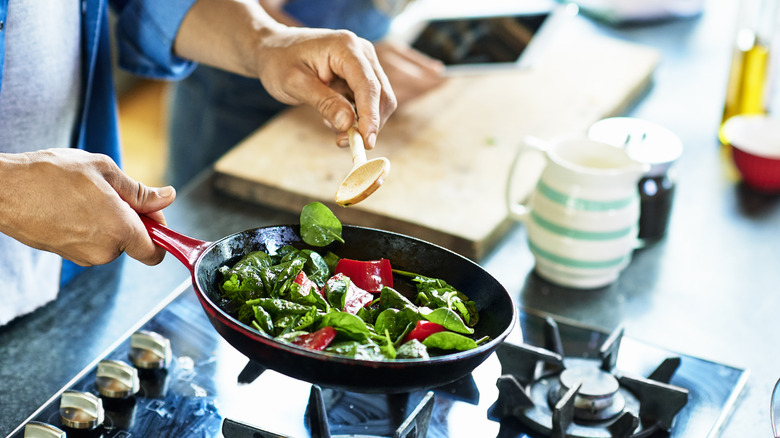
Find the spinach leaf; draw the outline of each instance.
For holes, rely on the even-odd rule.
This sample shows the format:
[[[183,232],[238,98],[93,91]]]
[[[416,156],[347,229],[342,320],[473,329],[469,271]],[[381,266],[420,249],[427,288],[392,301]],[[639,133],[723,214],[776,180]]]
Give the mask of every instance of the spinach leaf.
[[[406,331],[407,326],[411,323],[406,313],[394,308],[389,308],[382,311],[377,317],[374,326],[375,330],[379,333],[383,333],[387,332],[393,339],[397,339],[402,334]]]
[[[469,327],[473,327],[478,323],[479,315],[475,303],[469,299],[466,295],[456,289],[441,279],[432,278],[409,272],[393,269],[394,273],[412,278],[412,281],[416,283],[418,294],[415,300],[417,305],[435,308],[443,307],[458,312],[463,320]]]
[[[361,341],[367,340],[369,336],[369,328],[362,319],[349,313],[333,310],[323,315],[317,328],[319,329],[330,326],[334,328],[340,333],[354,340]]]
[[[381,313],[388,309],[395,309],[399,311],[401,315],[395,316],[397,323],[402,331],[396,338],[396,345],[398,345],[413,327],[415,322],[423,318],[418,308],[404,296],[394,289],[389,287],[384,287],[380,294],[378,305],[378,309]],[[406,325],[402,327],[403,318],[407,321]],[[390,333],[397,333],[396,330]]]
[[[265,292],[264,296],[267,297],[272,296],[275,287],[278,269],[276,265],[270,267],[262,269],[257,273],[262,280]]]
[[[237,314],[239,321],[245,324],[249,325],[254,318],[254,306],[248,304],[247,305],[245,301],[239,308]]]
[[[368,324],[374,325],[378,313],[378,309],[370,304],[369,305],[362,307],[357,311],[356,315],[362,319],[362,320]]]
[[[463,351],[472,349],[477,347],[477,343],[471,338],[456,333],[445,331],[440,332],[429,335],[422,343],[428,348],[435,348],[445,350],[458,350]]]
[[[388,359],[395,359],[397,355],[397,352],[390,338],[390,334],[386,331],[385,331],[384,335],[378,345],[379,345],[380,350],[384,356]]]
[[[402,310],[405,309],[410,309],[417,313],[417,307],[405,297],[393,288],[385,287],[380,291],[379,305],[379,309],[383,310],[390,308],[394,308]]]
[[[236,301],[242,302],[251,299],[260,297],[265,289],[262,277],[257,273],[272,264],[271,256],[262,251],[255,251],[244,256],[232,267],[224,266],[219,268],[224,280],[222,288],[225,293],[226,298]]]
[[[264,289],[262,285],[262,280],[258,277],[249,281],[242,281],[241,278],[246,278],[235,274],[222,274],[230,276],[222,283],[221,287],[222,295],[229,300],[239,305],[247,300],[264,296]]]
[[[342,276],[341,278],[333,277],[327,281],[323,289],[325,297],[330,305],[339,310],[345,309],[346,300],[350,284],[350,280],[346,277]]]
[[[430,358],[425,345],[416,339],[412,339],[401,346],[397,349],[396,354],[396,358],[413,359],[420,359],[427,360]]]
[[[414,322],[410,322],[406,327],[404,330],[396,339],[394,346],[399,347],[402,343],[403,345],[404,341],[410,332],[414,329],[416,321]]]
[[[420,314],[429,321],[437,323],[441,325],[446,329],[455,332],[463,334],[473,334],[475,329],[466,326],[462,319],[453,311],[447,308],[439,308],[431,311],[428,307],[420,307]]]
[[[470,327],[474,327],[478,323],[479,319],[479,313],[476,306],[476,302],[469,300],[457,300],[452,303],[455,308],[463,317],[465,321]]]
[[[301,319],[301,315],[290,314],[286,314],[274,320],[274,327],[276,334],[283,335],[290,332],[295,331],[294,328],[298,325],[298,321]]]
[[[222,269],[234,273],[245,273],[250,274],[254,271],[270,266],[275,263],[268,254],[262,251],[254,251],[244,256],[231,267],[223,266]]]
[[[253,326],[263,333],[270,335],[274,334],[274,324],[271,316],[265,309],[260,306],[253,306],[254,316]]]
[[[355,341],[343,341],[339,342],[335,342],[330,344],[324,351],[357,359],[368,360],[383,360],[386,358],[378,345],[372,342],[362,343]]]
[[[259,298],[261,299],[250,300],[246,303],[255,306],[260,306],[273,315],[279,316],[290,315],[301,315],[305,314],[310,310],[311,306],[302,305],[285,299],[267,298]]]
[[[275,275],[274,276],[273,287],[269,294],[271,297],[276,298],[288,297],[290,293],[290,288],[299,272],[303,269],[304,263],[304,259],[296,257],[288,261],[279,264],[267,269],[267,271],[273,270]]]
[[[306,249],[300,251],[300,255],[304,258],[305,262],[303,266],[303,270],[309,279],[316,283],[320,289],[324,285],[328,278],[332,276],[333,272],[328,265],[323,257],[319,253]]]
[[[250,325],[256,330],[260,333],[263,334],[270,335],[264,331],[257,322],[256,320],[252,320],[249,325]]]
[[[318,291],[312,290],[305,292],[301,290],[302,288],[300,284],[293,282],[290,286],[289,300],[295,303],[313,306],[323,311],[327,311],[330,309],[330,305]]]
[[[324,260],[331,274],[334,272],[337,264],[340,259],[341,258],[329,250],[323,257]]]
[[[299,257],[288,257],[284,259],[274,256],[276,262],[272,265],[257,269],[256,274],[262,282],[264,292],[263,296],[266,297],[278,298],[282,296],[287,295],[287,291],[293,281],[304,265],[304,259]]]
[[[318,202],[313,202],[303,207],[300,217],[300,224],[301,236],[305,243],[313,246],[320,247],[327,246],[335,240],[345,243],[341,236],[342,230],[342,225],[330,209],[323,204]]]
[[[282,263],[283,262],[288,261],[292,258],[299,256],[300,250],[291,245],[284,245],[276,250],[275,256],[278,260],[274,264]]]
[[[294,330],[306,330],[318,324],[322,317],[322,315],[317,308],[312,307],[309,312],[305,314],[297,321],[297,325]]]

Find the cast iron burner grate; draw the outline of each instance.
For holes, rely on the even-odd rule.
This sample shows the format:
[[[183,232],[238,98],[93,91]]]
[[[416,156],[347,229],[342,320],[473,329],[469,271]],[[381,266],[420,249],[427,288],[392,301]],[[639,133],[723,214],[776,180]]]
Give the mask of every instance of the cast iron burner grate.
[[[311,432],[311,438],[337,438],[341,437],[360,438],[382,438],[382,436],[353,434],[343,435],[332,435],[326,409],[326,399],[323,395],[323,391],[317,384],[312,386],[306,412]],[[426,438],[434,403],[434,393],[429,390],[413,410],[393,433],[391,438]],[[242,422],[225,418],[222,425],[222,433],[225,438],[290,438],[290,437],[263,430]],[[345,394],[340,391],[325,390],[329,392],[329,398],[340,398]],[[388,395],[389,399],[398,395]]]
[[[681,362],[679,357],[665,359],[648,377],[630,376],[616,369],[618,353],[624,329],[618,327],[599,348],[599,359],[565,356],[557,323],[551,318],[546,318],[544,336],[546,348],[506,342],[496,350],[502,367],[502,374],[497,381],[499,396],[489,415],[500,420],[515,419],[535,432],[553,438],[645,438],[671,429],[676,415],[688,401],[689,390],[668,384]]]

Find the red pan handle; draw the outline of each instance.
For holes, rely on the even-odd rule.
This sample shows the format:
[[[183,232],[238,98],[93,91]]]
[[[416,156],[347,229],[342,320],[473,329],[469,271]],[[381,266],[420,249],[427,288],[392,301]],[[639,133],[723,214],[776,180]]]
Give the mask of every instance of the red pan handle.
[[[189,268],[190,273],[194,275],[194,267],[196,262],[212,243],[187,236],[174,231],[144,215],[139,215],[154,243],[168,251]]]

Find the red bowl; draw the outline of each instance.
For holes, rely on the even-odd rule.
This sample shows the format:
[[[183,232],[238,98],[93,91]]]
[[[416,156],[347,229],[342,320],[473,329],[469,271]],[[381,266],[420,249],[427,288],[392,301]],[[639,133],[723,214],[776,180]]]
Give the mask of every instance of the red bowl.
[[[734,163],[745,184],[757,190],[771,193],[780,192],[780,120],[761,115],[743,115],[730,118],[724,125],[721,132],[723,141],[731,146]]]

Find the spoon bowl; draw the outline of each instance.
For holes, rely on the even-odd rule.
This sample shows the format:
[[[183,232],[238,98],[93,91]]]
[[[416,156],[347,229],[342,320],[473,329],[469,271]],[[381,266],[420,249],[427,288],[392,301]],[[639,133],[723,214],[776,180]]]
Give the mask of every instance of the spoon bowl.
[[[383,157],[367,160],[362,139],[359,132],[353,127],[348,130],[350,149],[352,154],[353,168],[339,186],[335,195],[335,202],[339,205],[345,207],[356,204],[367,198],[382,185],[390,170],[390,163],[388,159]]]

